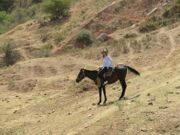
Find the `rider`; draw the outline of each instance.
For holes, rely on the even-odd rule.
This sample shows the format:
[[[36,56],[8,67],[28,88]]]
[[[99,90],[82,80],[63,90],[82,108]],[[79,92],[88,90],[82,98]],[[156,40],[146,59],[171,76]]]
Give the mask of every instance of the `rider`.
[[[111,69],[113,66],[111,57],[108,55],[108,49],[106,48],[101,51],[103,58],[103,64],[100,69],[98,75],[102,80],[104,82],[106,78],[104,78],[104,74],[109,70],[107,69]]]

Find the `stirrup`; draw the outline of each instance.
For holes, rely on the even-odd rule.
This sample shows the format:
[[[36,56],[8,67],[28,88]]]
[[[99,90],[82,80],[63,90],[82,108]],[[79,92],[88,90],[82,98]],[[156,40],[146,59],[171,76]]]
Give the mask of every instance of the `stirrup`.
[[[103,86],[107,85],[108,83],[108,81],[105,81],[103,84]]]

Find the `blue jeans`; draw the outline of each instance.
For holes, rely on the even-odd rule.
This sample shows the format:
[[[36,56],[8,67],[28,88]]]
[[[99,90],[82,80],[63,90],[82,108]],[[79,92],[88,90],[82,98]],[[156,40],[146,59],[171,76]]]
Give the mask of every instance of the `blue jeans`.
[[[108,68],[106,67],[102,68],[101,68],[98,73],[98,75],[104,82],[105,77],[104,79],[104,75],[108,70]]]

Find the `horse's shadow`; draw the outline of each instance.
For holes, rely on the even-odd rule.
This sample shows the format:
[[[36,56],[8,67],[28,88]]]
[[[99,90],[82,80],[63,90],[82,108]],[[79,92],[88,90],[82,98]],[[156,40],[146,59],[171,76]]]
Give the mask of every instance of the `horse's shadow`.
[[[107,103],[98,105],[100,107],[108,106],[121,102],[123,100],[114,100],[116,101],[111,101]],[[126,98],[122,99],[125,100],[129,100]]]

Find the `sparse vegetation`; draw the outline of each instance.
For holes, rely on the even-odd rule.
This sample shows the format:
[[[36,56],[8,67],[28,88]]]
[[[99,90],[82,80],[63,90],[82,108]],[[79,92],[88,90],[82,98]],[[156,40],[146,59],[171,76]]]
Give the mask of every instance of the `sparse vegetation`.
[[[159,28],[165,26],[172,24],[177,21],[179,20],[180,16],[180,0],[174,0],[174,4],[170,6],[168,6],[166,10],[164,12],[161,17],[154,16],[145,21],[140,27],[139,30],[141,32],[150,32]]]
[[[166,18],[180,18],[180,0],[175,0],[175,2],[173,6],[168,7],[164,13],[163,12],[163,17]]]
[[[31,50],[31,54],[34,58],[38,58],[49,57],[50,55],[50,53],[53,48],[54,47],[50,44],[46,44],[40,48],[35,48]]]
[[[50,14],[52,20],[57,20],[61,18],[66,17],[68,15],[71,2],[71,0],[45,0],[43,4],[43,11],[46,13]]]
[[[8,25],[12,22],[13,18],[12,17],[8,12],[4,11],[0,11],[0,33],[3,33],[6,29]]]
[[[46,42],[49,38],[49,34],[47,33],[42,33],[40,37],[40,38],[42,42]]]
[[[0,33],[3,33],[15,26],[28,20],[33,18],[39,14],[40,10],[40,5],[41,0],[37,0],[37,2],[34,1],[36,0],[15,0],[17,1],[9,0],[0,0]]]
[[[137,37],[137,34],[135,33],[128,33],[123,37],[126,38],[133,38]]]
[[[15,50],[14,50],[13,46],[9,43],[6,44],[2,46],[4,47],[1,48],[1,52],[3,53],[2,65],[7,66],[9,66],[15,64],[20,58],[20,54]]]
[[[89,46],[91,43],[92,45],[92,37],[90,31],[83,29],[85,30],[81,30],[79,34],[77,35],[76,40],[77,43],[82,45]]]
[[[159,25],[159,19],[155,17],[153,17],[149,19],[140,26],[139,31],[142,32],[149,32],[157,29]]]
[[[59,43],[65,39],[65,38],[64,34],[58,33],[57,32],[54,36],[54,40],[56,44]]]

